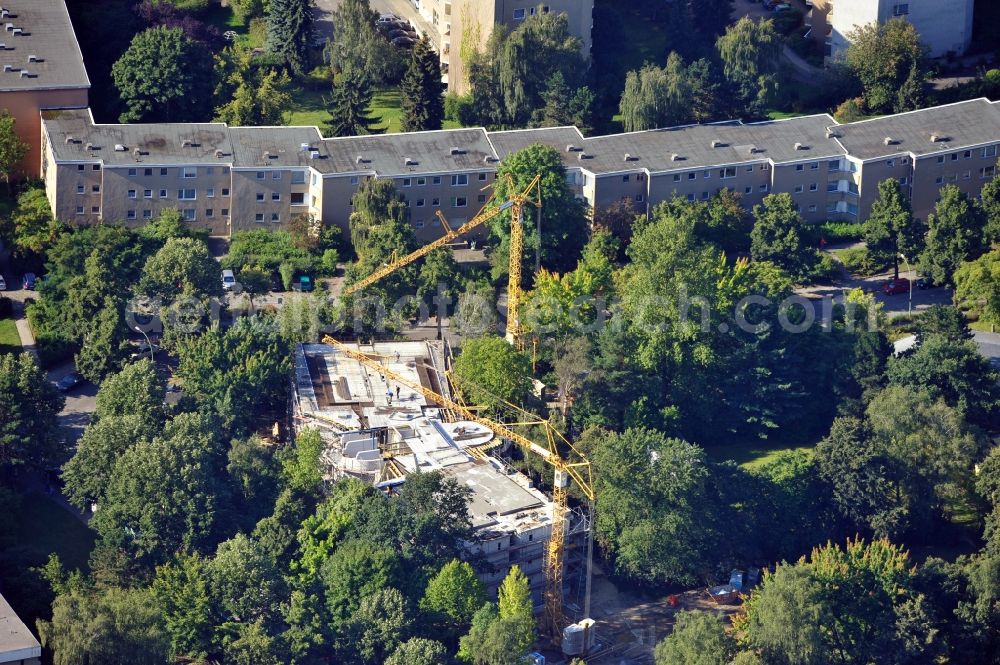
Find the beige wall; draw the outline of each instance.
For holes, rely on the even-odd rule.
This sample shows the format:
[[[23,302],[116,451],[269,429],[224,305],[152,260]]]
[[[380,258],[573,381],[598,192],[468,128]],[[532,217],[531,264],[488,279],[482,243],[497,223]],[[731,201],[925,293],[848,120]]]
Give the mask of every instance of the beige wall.
[[[85,87],[80,89],[6,91],[0,92],[0,108],[8,110],[15,119],[15,129],[18,135],[29,147],[26,157],[18,168],[19,171],[32,177],[38,176],[42,173],[41,109],[86,108],[88,104],[88,91]]]

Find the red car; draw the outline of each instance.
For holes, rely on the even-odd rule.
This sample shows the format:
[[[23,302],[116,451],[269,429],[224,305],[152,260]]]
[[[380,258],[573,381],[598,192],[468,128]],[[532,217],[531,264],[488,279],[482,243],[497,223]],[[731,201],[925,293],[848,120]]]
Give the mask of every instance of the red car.
[[[887,295],[891,295],[903,293],[908,293],[910,289],[910,283],[908,279],[904,278],[898,278],[889,281],[883,285],[882,291]]]

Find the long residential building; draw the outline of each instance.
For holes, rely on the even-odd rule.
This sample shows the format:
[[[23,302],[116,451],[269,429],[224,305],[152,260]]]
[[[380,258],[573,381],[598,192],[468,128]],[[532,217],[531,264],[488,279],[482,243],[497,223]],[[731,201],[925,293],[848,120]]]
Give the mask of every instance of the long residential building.
[[[574,127],[492,132],[475,128],[388,135],[324,139],[316,127],[229,127],[224,124],[95,124],[89,110],[46,111],[42,115],[43,176],[51,206],[58,219],[77,224],[114,223],[141,225],[166,208],[178,208],[192,225],[224,237],[240,230],[280,227],[295,215],[307,215],[317,222],[347,228],[354,194],[362,181],[371,177],[392,179],[409,206],[417,240],[430,241],[443,233],[434,211],[440,210],[453,227],[469,219],[483,205],[499,164],[513,152],[534,144],[550,145],[561,155],[570,188],[593,209],[628,199],[640,212],[674,196],[706,201],[723,187],[739,193],[748,208],[770,193],[789,193],[807,222],[866,220],[881,180],[895,177],[910,200],[916,217],[923,218],[932,211],[941,186],[954,183],[970,196],[979,196],[982,185],[996,174],[1000,141],[1000,103],[979,99],[843,125],[826,114],[748,124],[736,121],[586,138]]]

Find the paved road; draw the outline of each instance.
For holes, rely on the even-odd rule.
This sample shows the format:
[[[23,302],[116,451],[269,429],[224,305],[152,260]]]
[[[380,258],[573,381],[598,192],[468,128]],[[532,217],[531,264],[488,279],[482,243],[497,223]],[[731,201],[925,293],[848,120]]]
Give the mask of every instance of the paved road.
[[[974,334],[974,340],[979,348],[981,353],[990,360],[991,364],[996,368],[1000,368],[1000,333],[993,333],[976,331]]]
[[[429,34],[436,43],[437,33],[421,16],[410,0],[370,0],[370,4],[373,10],[379,13],[392,13],[408,20],[419,32]],[[315,0],[316,8],[315,14],[316,22],[316,28],[319,34],[326,38],[333,37],[333,25],[331,20],[332,12],[341,4],[342,0]]]

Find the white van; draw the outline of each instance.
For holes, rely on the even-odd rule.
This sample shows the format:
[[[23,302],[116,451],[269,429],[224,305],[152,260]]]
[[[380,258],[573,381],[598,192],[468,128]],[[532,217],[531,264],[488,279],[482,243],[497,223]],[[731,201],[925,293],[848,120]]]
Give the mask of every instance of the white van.
[[[232,270],[227,269],[222,271],[222,282],[223,290],[228,291],[232,290],[235,286],[236,282],[234,274]]]

